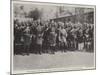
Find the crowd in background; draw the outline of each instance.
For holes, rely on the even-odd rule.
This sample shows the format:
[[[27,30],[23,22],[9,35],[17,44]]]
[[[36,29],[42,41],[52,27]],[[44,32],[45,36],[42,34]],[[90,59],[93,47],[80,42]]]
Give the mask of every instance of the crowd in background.
[[[72,51],[82,51],[93,52],[94,48],[94,25],[89,23],[78,23],[80,22],[72,23],[71,21],[67,22],[68,21],[63,22],[57,21],[55,22],[54,20],[48,21],[43,21],[43,22],[39,20],[35,21],[19,22],[19,20],[14,20],[14,54],[20,54],[25,55],[25,54],[29,55],[31,53],[39,54],[46,53],[54,54],[54,53],[59,51],[63,52]]]

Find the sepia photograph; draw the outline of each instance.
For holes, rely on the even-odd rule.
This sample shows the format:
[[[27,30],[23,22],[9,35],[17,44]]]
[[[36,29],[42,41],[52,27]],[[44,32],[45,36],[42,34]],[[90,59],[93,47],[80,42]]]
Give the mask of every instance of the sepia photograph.
[[[95,20],[95,5],[86,5],[59,3],[38,2],[33,1],[12,1],[11,4],[11,73],[14,74],[21,74],[32,73],[51,72],[68,71],[92,70],[96,68],[95,61],[96,50],[95,47],[95,34],[95,29],[96,25]]]

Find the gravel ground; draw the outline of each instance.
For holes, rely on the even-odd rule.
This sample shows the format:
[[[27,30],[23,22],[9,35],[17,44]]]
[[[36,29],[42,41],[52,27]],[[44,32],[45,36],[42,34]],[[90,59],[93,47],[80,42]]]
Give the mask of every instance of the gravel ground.
[[[62,52],[57,52],[54,54],[40,54],[42,55],[36,54],[30,54],[29,56],[25,55],[26,56],[19,55],[15,55],[13,58],[14,63],[13,67],[14,71],[23,70],[30,70],[39,69],[43,69],[58,68],[64,68],[77,67],[81,67],[79,68],[84,67],[94,67],[94,53],[84,52],[80,52],[76,51],[74,52],[68,51],[70,52],[60,53]]]

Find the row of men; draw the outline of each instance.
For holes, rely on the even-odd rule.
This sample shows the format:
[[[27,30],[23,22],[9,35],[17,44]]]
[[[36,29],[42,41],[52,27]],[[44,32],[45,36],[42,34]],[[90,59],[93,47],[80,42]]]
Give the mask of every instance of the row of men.
[[[82,50],[89,51],[93,51],[94,43],[94,39],[93,35],[94,31],[93,28],[94,30],[93,24],[83,23],[85,24],[77,23],[67,22],[63,23],[65,22],[57,22],[51,21],[47,22],[49,21],[42,23],[44,22],[39,21],[31,22],[18,22],[18,20],[16,21],[14,21],[14,50],[15,52],[13,53],[17,54],[19,53],[24,54],[35,53],[39,54],[44,53],[50,53],[54,54],[57,51],[66,52],[68,50],[75,50],[84,51]]]

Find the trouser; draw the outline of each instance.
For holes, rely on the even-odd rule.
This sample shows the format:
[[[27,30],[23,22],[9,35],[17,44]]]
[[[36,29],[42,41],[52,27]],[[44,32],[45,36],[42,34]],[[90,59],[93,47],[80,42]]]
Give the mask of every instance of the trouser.
[[[50,46],[50,50],[53,55],[55,51],[55,46]]]
[[[42,45],[39,44],[38,43],[36,47],[37,53],[41,54],[42,50]]]
[[[78,43],[78,50],[83,50],[84,46],[84,45],[83,41],[82,43]]]
[[[91,49],[91,42],[86,42],[86,51],[90,51]]]
[[[24,52],[22,53],[29,54],[30,50],[29,52],[30,48],[30,45],[24,45]]]

